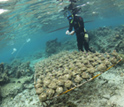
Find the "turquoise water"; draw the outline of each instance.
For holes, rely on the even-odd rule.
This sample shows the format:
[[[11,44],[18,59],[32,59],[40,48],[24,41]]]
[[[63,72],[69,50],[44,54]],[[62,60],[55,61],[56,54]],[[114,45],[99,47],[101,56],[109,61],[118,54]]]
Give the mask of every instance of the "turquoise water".
[[[70,107],[74,106],[81,107],[124,107],[124,102],[121,100],[124,100],[124,89],[123,85],[124,81],[124,63],[123,65],[124,53],[124,0],[76,0],[77,2],[73,4],[78,8],[81,8],[80,12],[77,14],[83,17],[85,23],[85,27],[89,36],[89,47],[92,52],[78,52],[77,42],[75,33],[73,36],[64,34],[68,28],[68,19],[64,16],[65,12],[64,8],[70,5],[70,0],[0,0],[0,107],[42,107],[48,103],[48,107]],[[54,100],[57,95],[58,98]],[[63,93],[69,92],[63,95]],[[90,80],[94,79],[94,81]],[[70,84],[70,86],[66,86]],[[88,83],[85,85],[83,84]]]
[[[6,1],[2,0],[0,0],[0,19],[1,17],[0,24],[0,63],[5,62],[9,63],[15,59],[19,58],[23,59],[27,58],[25,57],[30,58],[29,56],[33,55],[35,56],[37,52],[42,52],[40,53],[45,54],[46,44],[47,41],[51,40],[58,39],[58,41],[62,43],[71,39],[75,39],[75,36],[72,37],[65,35],[65,30],[66,32],[67,28],[59,30],[55,32],[49,33],[48,32],[68,25],[68,22],[66,18],[61,11],[64,7],[69,5],[71,3],[67,0],[57,0],[25,0],[20,0],[22,1],[14,0],[15,1],[10,0]],[[90,1],[85,0],[79,1],[77,0],[77,5],[82,5],[82,11],[78,14],[84,18],[84,21],[88,21],[92,20],[92,22],[86,23],[85,22],[85,27],[87,30],[91,30],[96,29],[100,27],[107,26],[111,26],[113,27],[121,25],[124,23],[123,19],[124,19],[123,9],[124,1],[122,0],[98,0],[100,1],[94,0],[88,0]],[[13,50],[16,49],[16,51]]]

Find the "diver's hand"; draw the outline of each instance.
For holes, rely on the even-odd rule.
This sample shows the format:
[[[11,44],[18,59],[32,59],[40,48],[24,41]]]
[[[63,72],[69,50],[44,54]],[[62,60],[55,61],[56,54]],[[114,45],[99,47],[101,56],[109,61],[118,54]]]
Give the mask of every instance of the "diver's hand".
[[[76,31],[71,31],[70,35],[73,35],[75,32]]]
[[[69,35],[69,30],[67,30],[65,34],[68,35]]]

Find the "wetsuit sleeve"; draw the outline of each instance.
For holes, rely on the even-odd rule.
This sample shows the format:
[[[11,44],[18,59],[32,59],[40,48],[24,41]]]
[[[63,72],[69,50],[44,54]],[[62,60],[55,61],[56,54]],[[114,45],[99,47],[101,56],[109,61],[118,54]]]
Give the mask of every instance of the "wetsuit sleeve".
[[[76,33],[80,32],[84,32],[84,23],[83,18],[79,17],[78,18],[77,20],[79,28],[78,26],[75,30]]]

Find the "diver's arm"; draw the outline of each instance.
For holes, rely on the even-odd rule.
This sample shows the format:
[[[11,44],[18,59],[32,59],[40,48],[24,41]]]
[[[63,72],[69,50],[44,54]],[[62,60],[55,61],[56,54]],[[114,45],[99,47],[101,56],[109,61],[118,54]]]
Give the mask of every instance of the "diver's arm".
[[[73,25],[74,24],[69,23],[69,28],[66,32],[66,35],[72,35],[76,32],[74,31],[72,31]]]
[[[72,32],[73,25],[72,22],[69,27],[69,33],[70,31],[69,35],[73,35],[75,33],[74,29]]]
[[[68,29],[70,33],[72,30],[73,26],[69,21],[69,29]]]

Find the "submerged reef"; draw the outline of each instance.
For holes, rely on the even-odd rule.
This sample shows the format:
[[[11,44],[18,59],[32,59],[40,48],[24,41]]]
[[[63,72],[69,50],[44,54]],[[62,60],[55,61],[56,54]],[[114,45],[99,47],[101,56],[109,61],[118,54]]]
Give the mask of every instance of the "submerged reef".
[[[0,72],[2,72],[3,74],[4,70],[4,64],[2,62],[0,65]]]
[[[30,66],[30,62],[29,61],[25,62],[21,62],[20,60],[15,60],[10,64],[8,66],[9,70],[8,74],[9,72],[10,77],[14,77],[19,78],[23,76],[29,76],[33,74],[33,71]]]
[[[50,40],[46,42],[46,47],[45,51],[47,56],[51,56],[50,55],[58,53],[60,51],[61,43],[56,40],[58,39],[53,39],[55,40]]]
[[[19,78],[23,76],[31,76],[34,72],[30,66],[30,62],[22,62],[19,60],[15,60],[10,64],[4,63],[6,64],[2,63],[0,65],[0,85],[2,85],[7,84],[10,80],[10,78]]]
[[[87,31],[87,32],[89,36],[89,46],[93,52],[97,51],[101,53],[109,52],[109,53],[113,51],[111,50],[115,50],[119,53],[124,54],[124,26],[122,25],[123,26],[113,27],[115,28],[111,27],[101,27],[97,29],[93,30],[91,30]],[[61,43],[57,42],[57,39],[49,41],[46,44],[46,55],[49,56],[50,56],[59,52],[67,50],[75,50],[79,49],[77,47],[77,43],[75,39],[64,41],[66,42]]]
[[[17,95],[17,94],[21,92],[25,89],[33,88],[33,85],[32,85],[28,83],[33,82],[33,73],[34,73],[32,68],[28,65],[30,65],[30,62],[22,62],[24,63],[20,62],[22,61],[17,60],[13,61],[11,64],[1,63],[0,66],[0,104],[2,100],[9,97],[9,98],[12,97],[12,98]]]
[[[46,50],[45,48],[46,57],[48,57],[54,54],[56,54],[62,51],[69,50],[74,50],[78,47],[76,47],[77,44],[75,40],[71,41],[66,41],[63,43],[57,41],[57,39],[53,39],[55,40],[50,40],[46,42]]]
[[[105,72],[107,69],[108,68],[114,64],[116,64],[119,59],[120,61],[120,57],[119,57],[117,52],[115,51],[114,51],[111,53],[97,53],[99,52],[94,53],[88,52],[89,53],[83,52],[85,53],[75,51],[71,53],[70,53],[66,51],[64,52],[62,52],[54,56],[54,55],[48,58],[44,61],[41,61],[36,64],[35,69],[34,82],[36,90],[36,94],[39,96],[39,100],[46,103],[48,101],[55,100],[53,99],[59,96],[60,99],[62,97],[60,96],[63,92],[66,93],[68,89],[72,89],[78,87],[82,84],[83,84],[87,81],[92,78],[97,74]]]
[[[96,78],[86,84],[83,84],[98,74],[102,73],[108,68],[112,66],[110,65],[116,64],[120,57],[124,59],[123,44],[124,38],[123,40],[124,32],[124,26],[120,26],[115,28],[109,27],[102,27],[94,30],[88,31],[90,38],[90,48],[98,52],[93,53],[87,52],[89,53],[83,52],[85,53],[75,51],[73,52],[66,51],[56,54],[57,53],[64,50],[77,50],[76,40],[72,40],[66,41],[62,43],[56,48],[55,44],[60,44],[56,39],[51,42],[49,46],[52,49],[50,46],[54,46],[56,49],[55,52],[48,55],[49,57],[35,64],[35,73],[34,77],[33,77],[34,72],[32,67],[30,67],[30,62],[25,62],[21,60],[15,60],[10,64],[0,63],[0,79],[4,73],[8,76],[8,80],[0,85],[0,99],[1,107],[10,107],[8,106],[17,107],[21,106],[27,107],[31,106],[38,107],[43,107],[43,105],[48,105],[48,107],[89,107],[123,107],[124,103],[122,101],[124,94],[124,83],[123,79],[124,75],[124,65],[122,60],[117,66],[112,68],[107,72]],[[45,57],[40,52],[37,58]],[[68,92],[71,88],[73,91]],[[36,59],[34,55],[32,59]],[[34,78],[34,83],[33,85],[33,78]],[[63,94],[64,91],[67,94]],[[73,90],[74,86],[76,88]],[[51,52],[53,51],[48,51]],[[34,87],[35,84],[35,88]]]
[[[116,50],[117,52],[122,53],[124,54],[124,49],[123,51],[124,47],[124,41],[123,43],[124,39],[124,31],[123,33],[124,29],[124,26],[122,25],[123,26],[114,27],[116,28],[108,27],[101,27],[95,30],[88,31],[89,37],[90,35],[90,47],[91,47],[96,51],[103,52],[101,53],[106,52],[112,52],[112,50]]]
[[[4,67],[4,63],[1,63],[0,66],[0,85],[2,85],[8,82],[9,80],[8,74],[8,70],[5,70]]]
[[[6,84],[5,85],[1,87],[1,91],[2,93],[1,94],[2,98],[10,97],[14,97],[15,96],[19,93],[23,91],[25,89],[31,88],[34,87],[28,84],[33,80],[32,76],[28,77],[30,76],[26,76],[19,79],[13,78],[10,79],[10,83]]]

